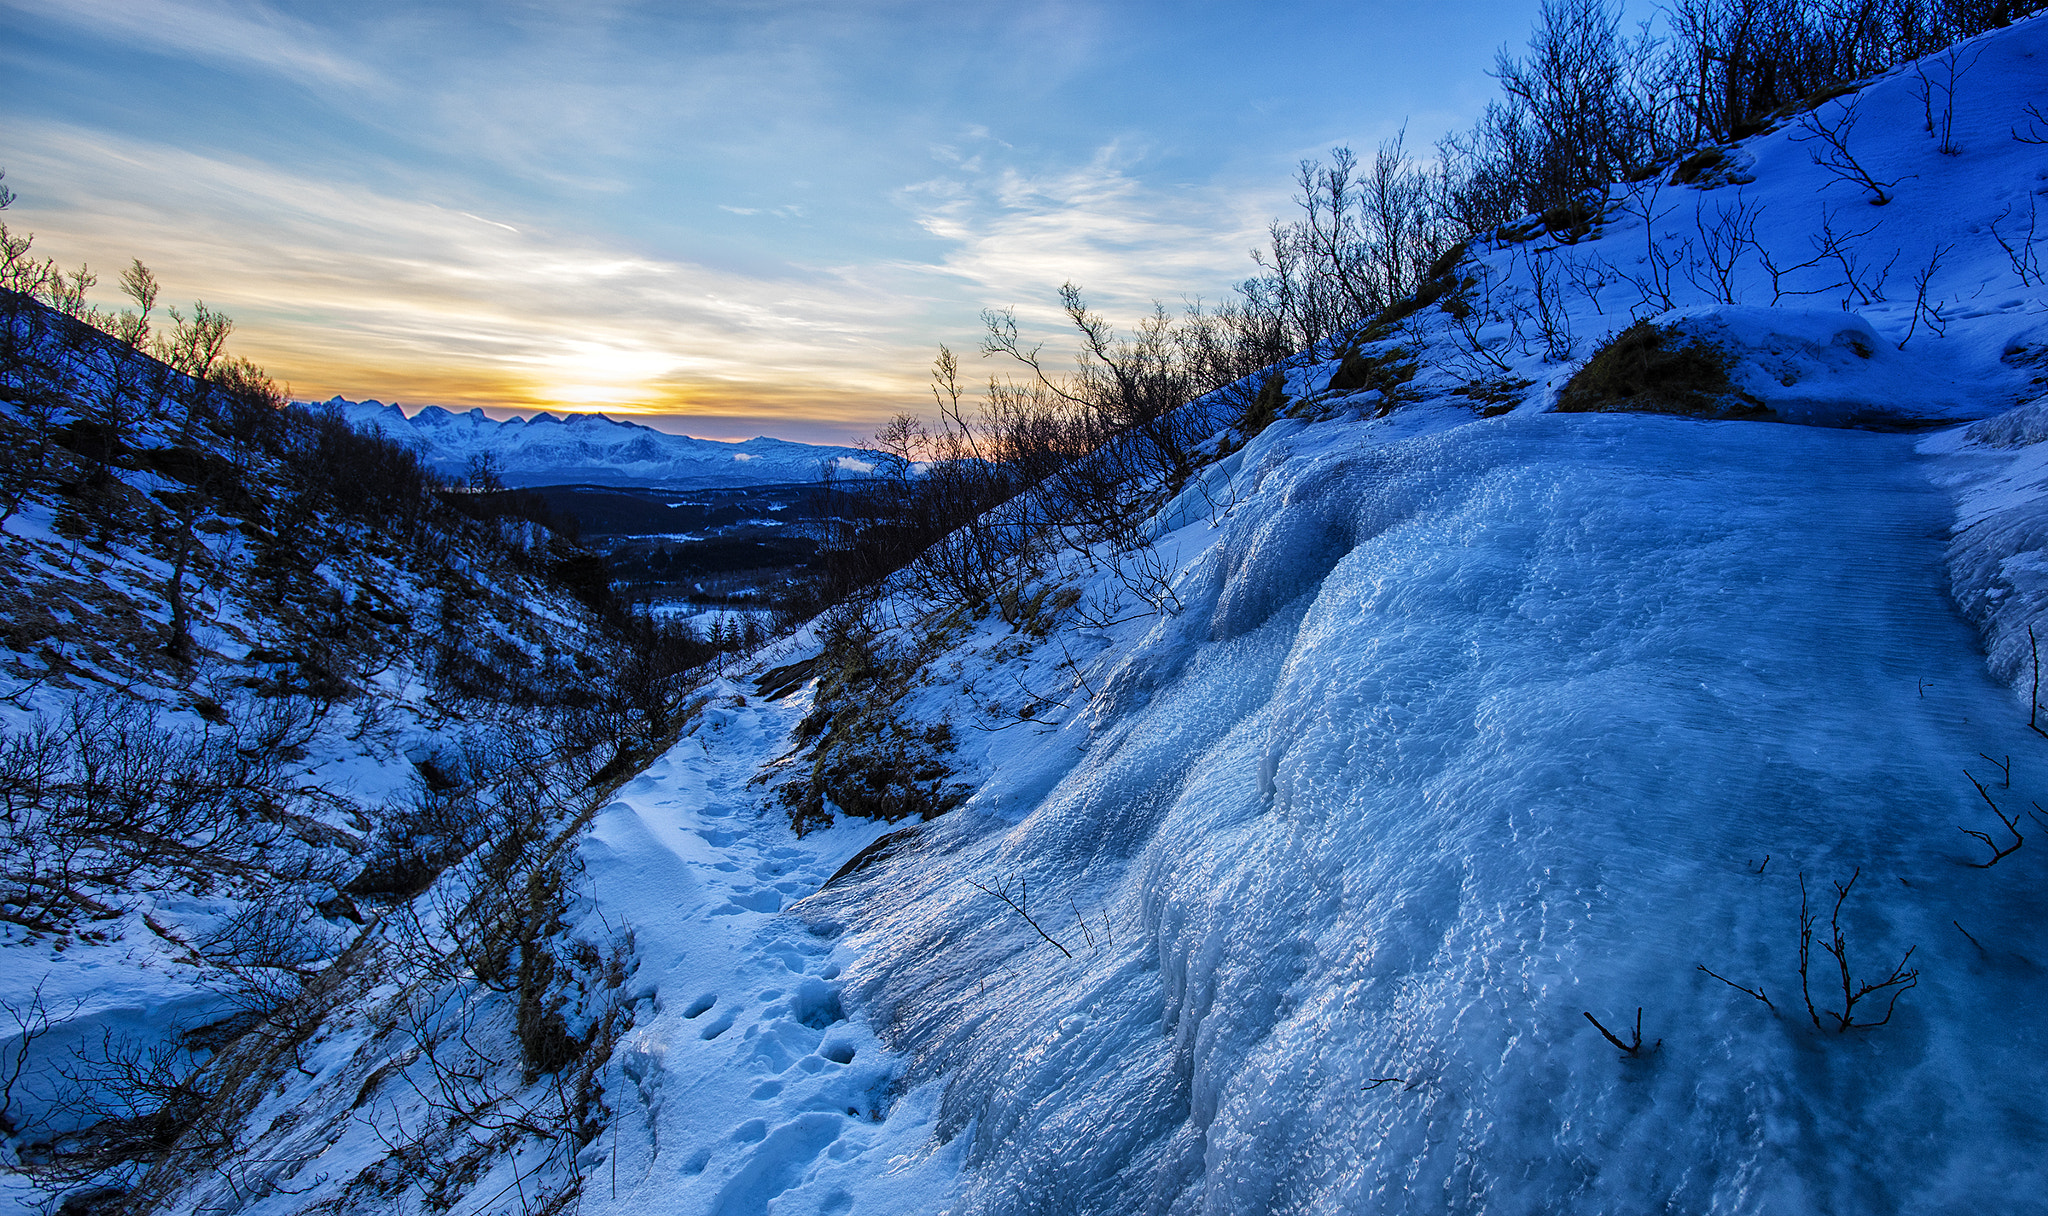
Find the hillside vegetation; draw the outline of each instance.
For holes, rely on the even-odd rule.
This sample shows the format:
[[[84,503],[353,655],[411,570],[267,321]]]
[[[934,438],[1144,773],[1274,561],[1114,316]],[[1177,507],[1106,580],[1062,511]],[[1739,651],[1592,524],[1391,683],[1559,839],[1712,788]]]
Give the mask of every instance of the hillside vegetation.
[[[273,1170],[318,1158],[344,1127],[380,1146],[372,1158],[401,1164],[351,1181],[381,1203],[459,1185],[404,1164],[431,1150],[480,1158],[507,1148],[468,1140],[480,1120],[560,1156],[601,1120],[588,1079],[627,1018],[613,993],[623,978],[622,940],[571,937],[558,922],[577,870],[569,844],[579,817],[680,730],[690,686],[711,648],[628,615],[611,597],[602,563],[553,527],[537,500],[449,485],[405,449],[332,413],[288,405],[257,369],[221,356],[226,323],[211,312],[213,352],[194,361],[186,332],[154,341],[138,321],[88,313],[11,265],[12,280],[37,292],[0,291],[0,556],[7,691],[0,715],[0,950],[25,961],[0,988],[15,1052],[0,1074],[0,1115],[21,1197],[91,1194],[100,1207],[143,1208],[196,1175],[250,1181],[242,1140],[268,1089],[318,1051],[344,1049],[357,1103],[395,1102],[393,1127],[356,1127],[347,1105],[301,1130],[309,1147]],[[437,1072],[455,1027],[496,1066]]]

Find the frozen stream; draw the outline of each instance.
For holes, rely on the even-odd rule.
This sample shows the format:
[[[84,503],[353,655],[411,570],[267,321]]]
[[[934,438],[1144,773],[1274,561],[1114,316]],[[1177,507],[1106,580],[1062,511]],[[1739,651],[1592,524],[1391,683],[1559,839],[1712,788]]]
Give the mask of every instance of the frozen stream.
[[[984,806],[1036,805],[1015,825],[959,817],[925,851],[838,900],[866,953],[848,974],[855,997],[922,1075],[948,1077],[940,1130],[969,1140],[963,1210],[1018,1212],[1563,1211],[2039,1211],[2043,1206],[2041,848],[1984,871],[1958,825],[1999,830],[1961,772],[1967,766],[2013,808],[2048,794],[2048,741],[2032,735],[1946,598],[1943,551],[1953,511],[1907,437],[1782,426],[1538,415],[1475,424],[1378,448],[1300,437],[1185,578],[1187,608],[1126,659],[1098,703],[1113,705],[1072,768],[1040,799],[1029,777],[991,782]],[[1909,944],[1922,976],[1887,1027],[1816,1032],[1798,992],[1799,873],[1818,899],[1861,868],[1842,920],[1858,984],[1883,977]],[[1041,908],[1097,909],[1134,929],[1091,951],[1063,913],[1070,962],[962,878],[993,886],[1029,875]],[[1654,1052],[1626,1061],[1591,1028],[1585,1010],[1620,1031],[1639,1005]],[[1694,970],[1699,962],[1771,996],[1770,1008]],[[1824,963],[1815,947],[1815,1004],[1839,1009]],[[2013,757],[2013,789],[1977,753]]]

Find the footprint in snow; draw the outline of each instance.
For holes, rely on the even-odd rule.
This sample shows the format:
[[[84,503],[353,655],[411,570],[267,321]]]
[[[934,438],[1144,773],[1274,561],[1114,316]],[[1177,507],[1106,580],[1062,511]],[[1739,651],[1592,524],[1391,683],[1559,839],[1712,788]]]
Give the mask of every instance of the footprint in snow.
[[[772,888],[759,888],[751,890],[736,892],[730,897],[727,905],[715,910],[712,915],[734,915],[743,912],[751,912],[772,914],[780,911],[783,905],[783,894]]]
[[[838,1138],[847,1121],[840,1115],[823,1112],[807,1112],[767,1133],[723,1185],[711,1210],[718,1216],[766,1216],[772,1200],[803,1182],[812,1165]],[[750,1133],[757,1120],[743,1126]]]

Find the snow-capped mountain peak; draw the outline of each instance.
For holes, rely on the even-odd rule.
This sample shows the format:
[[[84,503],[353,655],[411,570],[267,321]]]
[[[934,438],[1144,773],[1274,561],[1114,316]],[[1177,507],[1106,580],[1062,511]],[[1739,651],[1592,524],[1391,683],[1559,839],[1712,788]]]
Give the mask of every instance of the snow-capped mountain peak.
[[[816,481],[828,463],[855,475],[872,467],[873,453],[859,448],[808,444],[762,436],[735,443],[666,433],[645,425],[596,414],[538,414],[529,419],[493,420],[480,409],[458,412],[430,405],[409,414],[399,406],[375,401],[351,402],[337,396],[324,403],[358,425],[365,425],[420,451],[430,465],[441,472],[460,476],[474,458],[488,453],[496,459],[499,477],[509,486],[527,486],[570,483],[688,488]]]

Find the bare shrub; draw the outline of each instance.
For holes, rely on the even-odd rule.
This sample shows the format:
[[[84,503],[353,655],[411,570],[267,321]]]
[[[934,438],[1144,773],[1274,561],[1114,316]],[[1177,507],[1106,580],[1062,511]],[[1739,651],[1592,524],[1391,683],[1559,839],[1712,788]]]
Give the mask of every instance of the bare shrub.
[[[260,889],[274,881],[316,873],[323,863],[287,830],[288,815],[303,796],[280,768],[280,757],[239,731],[211,727],[190,735],[176,734],[157,724],[149,708],[116,696],[80,697],[60,721],[41,720],[25,728],[0,728],[0,821],[0,918],[43,931],[62,931],[82,918],[106,918],[119,910],[106,900],[141,880],[195,890]]]
[[[1795,142],[1808,142],[1816,145],[1810,155],[1812,162],[1830,175],[1828,184],[1847,183],[1868,192],[1871,205],[1883,206],[1892,201],[1894,190],[1901,179],[1881,180],[1876,178],[1858,161],[1850,147],[1850,139],[1856,121],[1859,101],[1852,99],[1810,111],[1801,116]]]
[[[1919,970],[1907,966],[1916,947],[1908,947],[1901,959],[1882,980],[1857,982],[1852,975],[1845,933],[1840,922],[1842,906],[1861,875],[1859,867],[1847,883],[1833,883],[1838,894],[1831,910],[1829,935],[1820,942],[1821,950],[1834,958],[1839,978],[1842,1006],[1839,1010],[1822,1010],[1815,1007],[1809,979],[1809,967],[1817,914],[1809,910],[1803,874],[1799,878],[1801,896],[1798,958],[1802,995],[1815,1029],[1823,1029],[1822,1012],[1826,1013],[1838,1033],[1881,1027],[1889,1022],[1904,992],[1918,985]],[[1885,1000],[1884,1016],[1871,1020],[1858,1020],[1857,1005],[1873,996]]]
[[[1990,224],[1992,235],[2006,255],[2011,269],[2024,287],[2048,281],[2048,273],[2044,273],[2040,253],[2041,243],[2037,236],[2038,222],[2038,208],[2034,194],[2030,191],[2026,196],[2026,218],[2023,232],[2010,237],[1998,226],[2013,215],[2015,207],[2009,203]]]
[[[1939,153],[1951,156],[1959,155],[1961,150],[1954,141],[1954,112],[1956,91],[1963,75],[1972,68],[1984,52],[1981,46],[1967,54],[1959,47],[1951,47],[1939,53],[1925,57],[1914,65],[1915,86],[1922,103],[1926,131],[1936,139]]]

